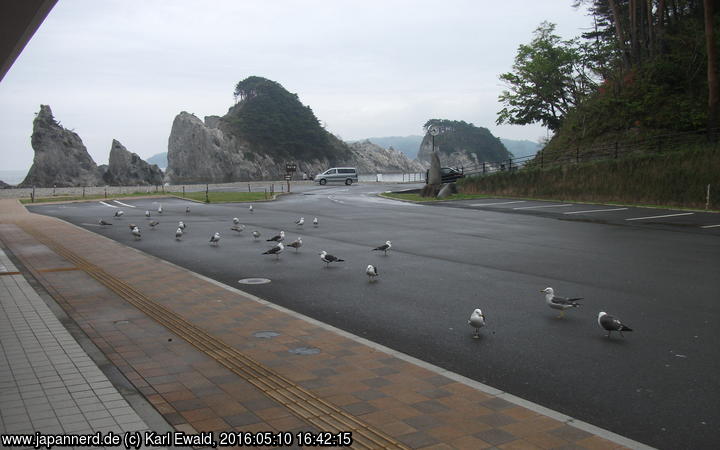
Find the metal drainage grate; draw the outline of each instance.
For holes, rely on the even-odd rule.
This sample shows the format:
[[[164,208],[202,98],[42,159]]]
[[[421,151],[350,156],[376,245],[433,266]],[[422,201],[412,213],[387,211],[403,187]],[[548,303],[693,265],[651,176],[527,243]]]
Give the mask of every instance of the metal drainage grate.
[[[253,332],[253,336],[258,338],[269,339],[273,338],[280,335],[281,334],[273,331],[259,331],[254,333]]]
[[[262,278],[248,278],[244,279],[241,279],[237,281],[241,284],[255,285],[260,284],[267,284],[271,282],[271,280],[270,279]]]
[[[299,347],[293,349],[287,350],[291,353],[299,355],[311,355],[318,354],[320,353],[320,349],[312,347]]]

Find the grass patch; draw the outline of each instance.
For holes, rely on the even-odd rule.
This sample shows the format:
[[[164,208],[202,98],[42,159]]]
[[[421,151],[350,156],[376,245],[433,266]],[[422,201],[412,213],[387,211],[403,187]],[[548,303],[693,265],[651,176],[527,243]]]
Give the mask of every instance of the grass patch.
[[[57,202],[82,201],[104,200],[108,200],[133,197],[150,197],[154,196],[163,197],[167,197],[171,193],[155,192],[134,192],[136,193],[118,194],[114,194],[106,196],[102,194],[85,195],[85,196],[58,195],[51,197],[44,197],[36,198],[34,202],[33,202],[28,198],[19,199],[22,204]]]
[[[442,199],[440,199],[429,197],[423,197],[416,193],[394,193],[380,193],[382,197],[400,200],[419,202],[432,202],[439,201],[462,200],[497,197],[487,194],[455,194]]]
[[[210,203],[244,202],[260,201],[272,199],[272,195],[264,192],[211,192],[208,193],[208,198]],[[185,198],[202,202],[206,202],[206,194],[203,190],[198,192],[185,192]],[[174,192],[173,195],[181,196],[181,193]]]

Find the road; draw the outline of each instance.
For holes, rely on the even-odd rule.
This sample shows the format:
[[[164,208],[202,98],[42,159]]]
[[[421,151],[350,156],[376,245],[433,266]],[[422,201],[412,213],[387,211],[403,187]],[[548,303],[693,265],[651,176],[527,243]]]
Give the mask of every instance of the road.
[[[352,186],[302,187],[302,191],[274,202],[256,203],[252,215],[244,204],[210,205],[191,203],[192,213],[186,217],[184,200],[163,200],[164,215],[157,217],[157,200],[141,199],[103,204],[98,202],[30,207],[32,211],[57,217],[311,317],[528,400],[658,448],[718,448],[720,444],[720,383],[716,382],[720,367],[720,230],[717,214],[676,215],[686,212],[502,199],[488,199],[426,206],[378,198],[374,194],[394,186],[364,184]],[[559,296],[584,296],[583,306],[558,319],[539,291],[551,285]],[[260,254],[272,246],[264,239],[284,229],[289,240],[301,235],[305,245],[297,252],[289,248],[278,258]],[[636,331],[608,339],[596,323],[599,310],[619,316]],[[485,312],[488,324],[476,340],[466,320],[477,306]],[[323,249],[347,261],[326,268],[317,254]],[[364,274],[367,263],[379,266],[380,280],[370,284]],[[157,230],[150,230],[143,214],[148,208],[161,223]],[[189,225],[181,243],[173,238],[178,219]],[[143,240],[135,241],[126,226],[133,221],[143,229]],[[230,234],[232,216],[248,226],[241,235]],[[216,249],[208,245],[209,236],[217,230],[224,236]],[[269,284],[242,285],[239,279],[270,278]],[[393,248],[387,255],[371,249],[391,239]],[[100,217],[114,222],[112,228],[96,225]],[[254,242],[249,232],[257,228],[264,238]],[[301,230],[293,222],[302,215],[307,222]],[[126,212],[122,220],[111,217],[118,208]],[[321,224],[316,228],[309,223],[317,215]]]

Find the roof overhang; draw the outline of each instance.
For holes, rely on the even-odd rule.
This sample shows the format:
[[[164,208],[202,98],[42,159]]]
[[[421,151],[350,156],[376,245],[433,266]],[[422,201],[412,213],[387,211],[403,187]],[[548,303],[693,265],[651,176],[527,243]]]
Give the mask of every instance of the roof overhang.
[[[20,54],[58,0],[11,0],[0,2],[0,82],[2,80]]]

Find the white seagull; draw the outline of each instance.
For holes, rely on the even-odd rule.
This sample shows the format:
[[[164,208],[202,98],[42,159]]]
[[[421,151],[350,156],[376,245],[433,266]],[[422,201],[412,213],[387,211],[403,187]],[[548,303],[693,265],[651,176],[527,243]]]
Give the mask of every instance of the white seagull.
[[[217,246],[221,237],[219,232],[215,232],[214,235],[211,236],[209,241],[211,245],[213,245]]]
[[[234,224],[231,228],[232,231],[235,231],[239,233],[245,230],[245,225],[243,224]]]
[[[175,234],[175,239],[179,241],[180,240],[182,239],[183,231],[180,227],[178,227]]]
[[[232,220],[232,221],[234,225],[238,225],[240,222],[239,218],[235,217]]]
[[[148,210],[145,211],[145,215],[148,219],[151,215],[149,210]]]
[[[183,231],[185,230],[186,226],[186,225],[183,221],[179,221],[178,226],[178,228],[182,230]]]
[[[297,239],[287,245],[287,247],[290,247],[295,248],[296,252],[303,245],[302,238],[299,236]]]
[[[473,338],[480,338],[479,329],[485,326],[485,316],[479,308],[474,310],[469,319],[468,324],[474,328],[474,333]]]
[[[140,230],[136,225],[131,231],[136,240],[137,240],[141,239],[141,234]]]
[[[280,234],[279,234],[268,239],[266,241],[270,242],[272,241],[277,242],[281,242],[284,240],[285,236],[284,230],[283,232],[281,229]]]
[[[391,246],[391,241],[387,240],[386,243],[373,249],[373,251],[383,251],[387,256],[387,251],[391,249],[392,245]]]
[[[162,204],[159,204],[158,208],[157,210],[158,214],[162,214],[163,212]]]
[[[284,250],[284,246],[282,242],[278,242],[278,244],[273,247],[265,252],[261,253],[264,255],[276,255],[279,260],[279,256]]]
[[[314,217],[313,222],[313,224],[316,228],[319,224],[319,222],[317,217]]]
[[[299,219],[295,221],[296,226],[303,226],[305,221],[304,217],[300,217]]]
[[[108,222],[103,219],[100,219],[99,222],[99,224],[104,226],[107,225],[112,225],[112,223]]]
[[[254,230],[252,233],[254,239],[257,240],[258,240],[261,235],[261,234],[258,230]]]
[[[250,213],[253,213],[254,211],[253,205],[250,205],[249,208],[248,207]]]
[[[369,265],[368,265],[366,269],[366,274],[368,277],[370,282],[371,282],[375,281],[376,277],[378,277],[379,273],[378,272],[377,266]]]
[[[556,296],[555,297],[553,288],[549,287],[541,291],[546,294],[545,296],[546,302],[549,307],[553,309],[557,309],[561,311],[558,318],[564,317],[564,313],[566,309],[575,308],[581,306],[577,301],[584,299],[582,298],[567,298]]]
[[[344,262],[344,260],[338,258],[333,255],[327,253],[327,252],[323,250],[319,254],[322,261],[326,263],[326,267],[328,267],[330,263],[335,262]]]
[[[600,312],[598,315],[598,323],[600,327],[608,331],[607,337],[609,338],[612,331],[618,331],[623,338],[623,331],[634,331],[624,324],[617,318],[604,312]]]
[[[119,217],[123,216],[124,212],[123,210],[117,210],[119,211],[115,211],[114,216],[119,218]]]

